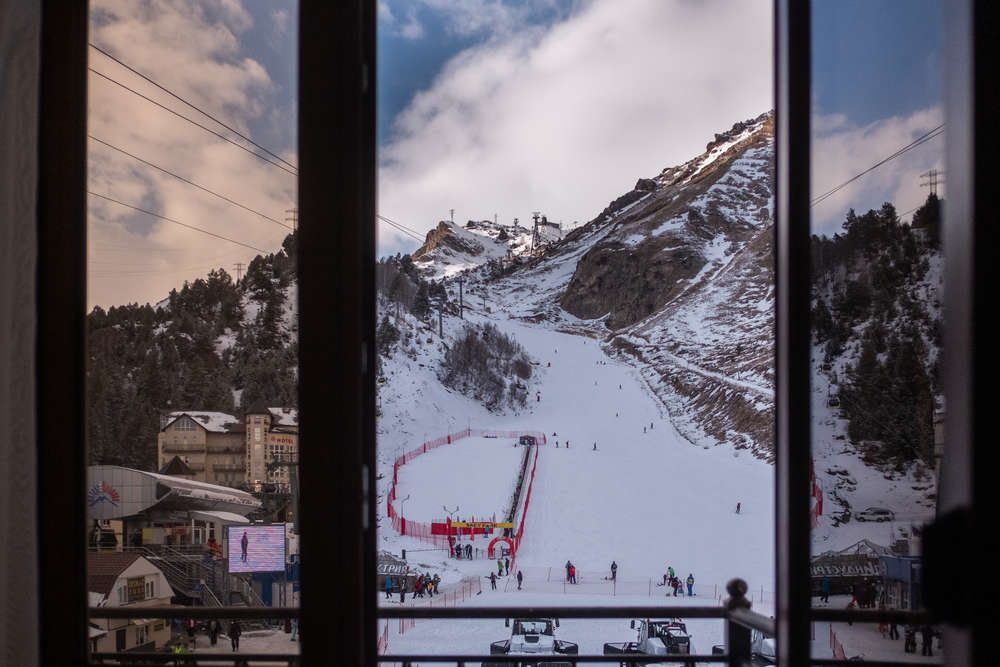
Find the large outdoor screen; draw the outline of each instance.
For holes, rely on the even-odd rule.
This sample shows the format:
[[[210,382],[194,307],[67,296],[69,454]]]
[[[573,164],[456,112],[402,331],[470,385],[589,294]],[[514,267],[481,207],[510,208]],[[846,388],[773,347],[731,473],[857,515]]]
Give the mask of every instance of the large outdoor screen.
[[[228,548],[229,572],[235,573],[280,571],[285,569],[285,526],[282,524],[272,525],[228,526]]]

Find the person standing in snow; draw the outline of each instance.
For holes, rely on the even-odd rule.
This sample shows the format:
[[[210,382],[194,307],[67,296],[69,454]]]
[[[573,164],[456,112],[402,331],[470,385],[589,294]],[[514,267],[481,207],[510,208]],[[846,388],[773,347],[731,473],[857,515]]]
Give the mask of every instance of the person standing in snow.
[[[522,583],[523,577],[522,573],[519,569],[517,572],[516,578],[518,583],[518,590],[521,590]]]
[[[593,451],[597,451],[597,447],[596,440],[593,445]]]
[[[385,591],[386,599],[390,599],[393,591],[393,589],[391,577],[386,576],[385,585]]]
[[[576,570],[575,566],[571,565],[569,569],[569,573],[570,583],[575,584],[577,583],[576,578]]]
[[[653,422],[651,422],[650,425],[650,430],[653,430]]]
[[[643,433],[646,434],[647,430],[645,426],[643,428]]]
[[[440,582],[440,578],[438,574],[436,572],[432,579],[433,586],[435,594],[436,593],[438,593],[438,587]]]
[[[572,565],[571,561],[567,560],[566,565],[565,563],[566,575],[566,581],[569,582],[570,580],[570,572]]]
[[[670,579],[673,579],[675,575],[675,572],[672,566],[668,566],[668,574]]]
[[[504,567],[503,560],[499,558],[497,562],[498,568],[497,576],[503,576],[503,571]]]
[[[610,568],[611,572],[611,577],[612,581],[615,581],[616,579],[617,565],[615,561],[612,561]]]
[[[829,602],[829,580],[824,577],[820,583],[820,601],[827,603]]]
[[[466,544],[465,547],[466,555],[467,559],[471,559],[472,557],[472,548],[471,544]]]
[[[693,589],[694,581],[693,574],[689,573],[689,575],[685,582],[687,586],[688,596],[693,596]]]
[[[741,510],[741,504],[742,503],[738,502],[736,508],[736,514],[740,514]]]
[[[678,593],[680,586],[680,581],[678,577],[673,577],[672,580],[673,596],[676,597]]]
[[[239,651],[239,639],[242,633],[242,629],[237,619],[231,622],[229,630],[229,636],[231,640],[232,651]]]
[[[496,574],[492,572],[491,571],[490,578],[491,586],[492,590],[496,590]]]
[[[504,564],[505,574],[509,575],[509,568],[510,562],[509,558],[504,558]]]

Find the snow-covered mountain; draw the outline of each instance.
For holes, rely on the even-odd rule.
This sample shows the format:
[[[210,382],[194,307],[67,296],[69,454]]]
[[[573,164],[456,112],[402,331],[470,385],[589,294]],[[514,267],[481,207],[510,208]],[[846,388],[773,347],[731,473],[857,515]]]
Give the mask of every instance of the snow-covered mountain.
[[[470,220],[461,227],[452,222],[442,221],[427,234],[424,244],[413,253],[412,258],[422,275],[430,279],[450,277],[485,264],[538,253],[562,237],[561,225],[549,222],[543,215],[535,227],[533,222],[527,227],[516,223],[508,225],[487,220],[479,221]]]

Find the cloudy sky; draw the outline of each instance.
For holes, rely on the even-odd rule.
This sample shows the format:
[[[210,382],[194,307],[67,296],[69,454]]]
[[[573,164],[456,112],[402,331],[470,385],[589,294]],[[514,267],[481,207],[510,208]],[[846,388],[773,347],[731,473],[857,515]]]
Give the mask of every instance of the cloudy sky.
[[[534,209],[568,225],[588,220],[637,181],[699,154],[715,132],[772,108],[771,3],[767,0],[378,0],[378,211],[423,235],[454,208],[455,220],[528,218]],[[170,289],[220,266],[231,272],[238,261],[245,264],[258,252],[110,202],[100,194],[263,250],[274,251],[285,235],[286,210],[295,207],[296,5],[291,0],[92,0],[91,41],[281,157],[268,164],[94,73],[90,75],[90,265],[88,293],[91,306],[160,300]],[[814,77],[814,192],[824,192],[940,123],[939,4],[928,0],[876,0],[816,6]],[[892,199],[903,212],[924,199],[916,176],[939,163],[944,141],[939,138],[887,165],[814,209],[816,231],[836,230],[848,206],[864,209]],[[232,134],[93,49],[90,67],[223,135]],[[413,250],[418,242],[380,222],[379,254]],[[119,148],[258,212],[241,209],[105,145]]]

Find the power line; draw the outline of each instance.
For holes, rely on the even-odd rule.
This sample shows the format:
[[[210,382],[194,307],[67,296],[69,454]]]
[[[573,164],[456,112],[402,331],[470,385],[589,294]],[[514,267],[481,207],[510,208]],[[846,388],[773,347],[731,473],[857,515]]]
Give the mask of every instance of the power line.
[[[179,101],[217,123],[220,125],[293,169],[297,170],[297,167],[278,155],[259,144],[229,125],[173,92],[146,75],[138,71],[110,53],[91,42],[88,45],[120,65],[173,97]]]
[[[220,133],[213,130],[162,104],[118,81],[107,75],[92,68],[88,68],[89,71],[122,88],[174,115],[227,142],[243,150],[251,155],[292,175],[297,176],[297,171],[292,170],[277,162],[275,162]]]
[[[943,133],[944,124],[941,124],[911,142],[867,169],[857,174],[846,181],[823,193],[814,198],[810,204],[810,208],[823,201],[853,182],[884,164],[927,142]]]
[[[390,224],[395,225],[400,228],[407,230],[413,234],[420,236],[420,232],[397,221],[395,221],[381,214],[377,214],[376,216]]]
[[[165,173],[183,182],[236,206],[261,217],[278,225],[287,229],[294,229],[284,223],[261,212],[244,205],[221,194],[187,179],[171,171],[152,163],[92,135],[88,134],[89,138],[146,165]]]
[[[424,239],[418,235],[415,231],[377,213],[376,217],[383,222],[389,225],[399,231],[409,236],[422,243]]]
[[[107,196],[87,190],[88,194],[98,197],[137,211],[178,225],[195,231],[257,251],[266,255],[268,251],[256,247],[219,234],[214,233],[179,221],[148,210],[137,207]]]

